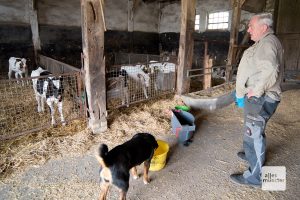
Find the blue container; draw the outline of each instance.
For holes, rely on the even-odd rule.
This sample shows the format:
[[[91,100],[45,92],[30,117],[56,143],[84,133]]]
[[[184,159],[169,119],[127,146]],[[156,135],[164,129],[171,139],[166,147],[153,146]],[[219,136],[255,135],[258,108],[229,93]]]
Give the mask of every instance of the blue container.
[[[191,139],[195,130],[195,126],[194,122],[195,120],[194,116],[190,113],[182,110],[174,110],[176,109],[172,110],[172,116],[171,121],[172,129],[172,133],[176,135],[176,137],[180,143],[182,143],[187,146],[191,141]]]

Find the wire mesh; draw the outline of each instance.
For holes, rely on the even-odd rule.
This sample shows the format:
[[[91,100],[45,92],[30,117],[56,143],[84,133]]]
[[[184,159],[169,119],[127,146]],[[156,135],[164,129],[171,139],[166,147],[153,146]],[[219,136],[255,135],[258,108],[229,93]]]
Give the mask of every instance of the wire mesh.
[[[166,94],[175,92],[175,81],[176,77],[175,72],[176,72],[174,63],[164,62],[151,62],[153,63],[130,65],[116,66],[109,69],[106,74],[107,96],[107,105],[108,109],[116,108],[122,106],[127,106],[130,104],[158,97]]]
[[[21,134],[31,132],[51,125],[51,116],[50,111],[46,102],[44,102],[44,112],[38,112],[36,96],[34,91],[32,78],[25,78],[18,80],[0,80],[0,92],[1,96],[0,101],[0,140],[14,137]],[[70,74],[50,75],[53,77],[61,77],[62,83],[64,89],[62,95],[62,111],[66,122],[83,117],[83,101],[80,94],[81,89],[78,81],[79,73],[68,73]],[[54,102],[55,116],[55,120],[59,125],[60,119],[59,112],[56,104]],[[48,75],[43,78],[49,77]]]

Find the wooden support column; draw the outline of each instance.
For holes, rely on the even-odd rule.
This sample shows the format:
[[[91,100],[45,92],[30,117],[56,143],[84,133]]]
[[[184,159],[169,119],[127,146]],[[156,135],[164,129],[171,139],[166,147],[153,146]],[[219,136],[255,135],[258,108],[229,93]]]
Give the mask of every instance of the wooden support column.
[[[134,20],[133,22],[134,18],[133,20],[134,12],[134,4],[133,0],[128,0],[128,20],[127,18],[128,24],[128,32],[133,32],[134,28]]]
[[[180,33],[179,52],[178,56],[177,83],[177,94],[182,95],[180,94],[188,93],[189,91],[190,85],[190,81],[188,77],[187,76],[187,70],[192,68],[193,55],[194,41],[193,37],[195,22],[195,0],[182,0],[181,3],[181,29]]]
[[[89,108],[88,108],[90,116],[89,123],[89,127],[95,134],[103,132],[107,130],[107,121],[106,98],[105,70],[104,47],[104,37],[105,25],[102,0],[81,0],[81,13],[82,35],[83,54],[84,66],[84,71],[85,83]]]
[[[35,63],[38,64],[38,53],[40,52],[41,48],[39,33],[38,21],[37,10],[37,0],[28,0],[28,6],[31,28],[32,36],[32,40],[34,49]]]
[[[236,52],[234,60],[232,60],[233,63],[237,63],[240,59],[245,49],[249,47],[249,45],[247,45],[250,38],[250,34],[247,32],[245,32],[244,36],[240,44],[234,47],[238,48],[236,50]]]
[[[203,65],[204,67],[204,74],[203,85],[203,89],[206,89],[211,88],[212,84],[211,78],[212,74],[212,69],[213,61],[209,56],[207,52],[208,52],[208,42],[206,41],[203,43],[205,44],[204,61]]]
[[[226,75],[226,81],[228,81],[232,79],[232,65],[237,63],[234,63],[235,59],[237,42],[238,42],[238,38],[240,19],[241,11],[241,7],[245,0],[231,0],[232,8],[232,16],[231,25],[230,38],[230,42],[229,47],[227,60]]]

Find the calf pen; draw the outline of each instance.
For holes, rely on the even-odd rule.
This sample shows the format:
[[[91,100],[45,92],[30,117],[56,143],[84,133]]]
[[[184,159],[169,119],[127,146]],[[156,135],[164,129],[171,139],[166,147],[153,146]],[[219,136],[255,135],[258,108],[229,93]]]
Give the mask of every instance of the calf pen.
[[[156,62],[146,62],[142,64],[131,65],[132,69],[128,69],[129,65],[116,65],[108,70],[106,78],[107,82],[107,108],[112,109],[124,106],[129,106],[130,104],[139,102],[175,92],[175,86],[176,72],[174,63],[170,63],[171,67],[164,66],[168,62],[160,62],[158,58]],[[18,81],[14,79],[10,80],[0,79],[0,91],[1,95],[0,102],[0,140],[10,139],[22,135],[46,128],[51,126],[51,115],[47,105],[45,102],[45,112],[38,112],[36,100],[32,84],[32,78],[28,77]],[[80,70],[74,67],[45,56],[39,55],[39,65],[50,72],[56,77],[61,76],[64,90],[63,95],[63,112],[65,120],[69,122],[74,119],[83,118],[86,116],[85,96],[83,92],[84,88],[81,77]],[[59,123],[59,113],[55,103],[55,119]],[[125,68],[130,71],[124,75],[120,74],[120,71]],[[142,77],[138,76],[141,74],[145,75]],[[132,75],[137,75],[136,78]]]
[[[0,101],[0,140],[8,139],[45,128],[51,126],[51,115],[47,105],[45,102],[45,112],[37,112],[37,103],[32,85],[32,78],[25,78],[21,81],[13,80],[0,80],[0,92],[1,96]],[[73,70],[68,70],[73,72],[59,74],[54,74],[51,76],[61,76],[64,90],[63,95],[63,111],[65,119],[68,122],[79,118],[84,117],[84,112],[83,102],[80,94],[81,88],[81,80],[80,73]],[[43,64],[39,63],[47,69],[48,67],[44,65],[46,61],[50,66],[60,65],[59,69],[65,72],[67,71],[68,65],[43,56],[41,60]],[[56,105],[54,105],[56,122],[59,122],[59,113]]]
[[[175,63],[165,62],[157,62],[152,61],[152,62],[140,64],[132,64],[116,65],[110,68],[106,73],[107,97],[107,108],[110,109],[117,108],[121,106],[129,106],[129,104],[135,103],[158,97],[166,94],[175,93],[176,73]]]

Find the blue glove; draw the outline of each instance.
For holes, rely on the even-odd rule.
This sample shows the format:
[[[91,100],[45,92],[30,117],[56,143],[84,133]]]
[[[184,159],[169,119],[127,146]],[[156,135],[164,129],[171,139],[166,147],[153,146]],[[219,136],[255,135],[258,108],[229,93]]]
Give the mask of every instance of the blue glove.
[[[236,105],[240,108],[243,108],[244,106],[244,97],[240,98],[239,99],[236,95],[235,97],[235,101]]]
[[[240,108],[244,108],[244,97],[240,98],[236,98],[236,105]]]
[[[244,97],[240,98],[239,99],[236,95],[236,91],[234,90],[231,95],[232,95],[235,101],[235,103],[239,108],[243,108],[244,106]]]

